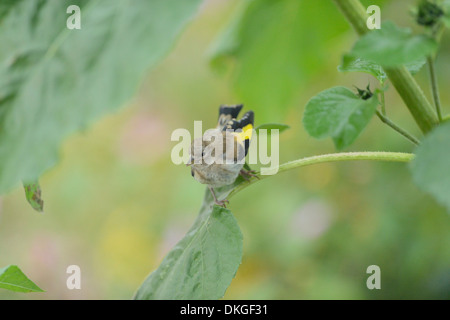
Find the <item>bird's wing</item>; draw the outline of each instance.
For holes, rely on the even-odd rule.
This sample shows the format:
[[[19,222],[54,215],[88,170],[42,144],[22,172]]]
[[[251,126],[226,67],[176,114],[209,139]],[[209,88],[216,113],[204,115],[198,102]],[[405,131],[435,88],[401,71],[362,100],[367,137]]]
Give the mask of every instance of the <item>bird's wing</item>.
[[[239,120],[233,119],[228,121],[225,126],[223,130],[226,131],[231,131],[236,133],[238,143],[244,144],[245,151],[245,155],[247,155],[253,130],[254,124],[254,115],[253,111],[249,111]]]
[[[218,127],[221,131],[227,123],[232,120],[237,118],[239,114],[240,111],[242,110],[243,106],[242,104],[239,105],[221,105],[219,109],[219,115],[217,127],[217,129]]]

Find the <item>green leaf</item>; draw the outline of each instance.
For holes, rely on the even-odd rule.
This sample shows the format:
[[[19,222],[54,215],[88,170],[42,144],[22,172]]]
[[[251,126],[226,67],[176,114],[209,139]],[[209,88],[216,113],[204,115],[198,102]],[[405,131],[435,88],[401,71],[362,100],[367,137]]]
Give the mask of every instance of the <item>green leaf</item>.
[[[383,85],[387,79],[387,75],[382,67],[378,64],[372,61],[362,58],[354,56],[350,54],[347,54],[343,56],[342,62],[338,69],[341,72],[361,72],[370,74],[373,76]],[[413,75],[419,72],[426,63],[426,59],[424,58],[419,60],[409,63],[405,65],[406,67]]]
[[[186,300],[209,299],[218,299],[222,297],[235,275],[242,259],[242,235],[238,225],[230,210],[213,205],[213,200],[209,190],[207,188],[205,199],[196,222],[183,239],[170,251],[156,271],[150,274],[135,295],[135,299],[141,300],[160,299],[181,299]],[[220,199],[231,190],[231,186],[216,190],[216,194]]]
[[[409,70],[412,75],[417,74],[427,62],[427,60],[428,59],[424,58],[419,59],[419,60],[408,63],[405,64],[405,67]]]
[[[446,122],[434,130],[423,139],[423,141],[416,151],[416,157],[411,166],[414,181],[420,189],[432,195],[437,201],[443,205],[450,211],[450,136],[450,123]]]
[[[263,124],[259,126],[254,130],[259,134],[259,130],[263,129],[267,130],[267,133],[270,134],[271,132],[271,130],[279,130],[279,134],[280,133],[290,128],[290,126],[284,124],[270,123],[266,123],[268,124]]]
[[[343,56],[341,65],[337,68],[341,72],[362,72],[370,74],[376,78],[379,82],[383,84],[386,80],[387,76],[382,67],[378,64],[372,61],[358,57],[348,54]]]
[[[347,30],[348,26],[331,1],[322,1],[288,0],[279,1],[267,0],[238,1],[239,6],[230,23],[213,44],[210,50],[212,66],[221,71],[228,68],[232,71],[233,90],[237,97],[248,105],[252,105],[258,116],[259,121],[265,122],[274,121],[281,121],[287,110],[295,104],[301,93],[301,89],[309,83],[320,71],[328,69],[330,58],[329,49],[335,47],[336,39]],[[333,25],[328,24],[331,19]]]
[[[381,29],[371,31],[360,38],[353,47],[351,54],[374,62],[382,66],[391,67],[402,65],[415,62],[425,58],[436,50],[438,45],[435,40],[425,35],[413,35],[409,29],[400,28],[391,22],[387,22],[383,24]]]
[[[343,149],[353,143],[369,122],[376,110],[378,103],[376,95],[367,100],[360,99],[355,93],[344,87],[335,87],[325,90],[314,97],[307,103],[303,119],[303,123],[307,132],[313,137],[319,139],[328,137],[332,137],[335,145],[338,150]]]
[[[28,201],[33,208],[34,209],[39,212],[43,212],[43,209],[44,203],[41,197],[41,189],[38,181],[34,181],[36,182],[32,182],[24,183],[24,187],[27,201]]]
[[[11,291],[28,293],[29,292],[45,292],[40,288],[27,277],[17,266],[13,265],[8,266],[0,269],[0,288],[6,289]]]
[[[96,1],[78,0],[1,1],[0,12],[1,16],[0,40],[3,48],[0,52],[0,142],[0,193],[10,189],[22,181],[32,181],[57,162],[58,148],[63,139],[75,131],[83,129],[103,115],[116,110],[131,99],[145,74],[160,60],[171,47],[186,24],[196,12],[201,0],[156,0],[148,1],[100,0]],[[67,7],[73,4],[81,7],[81,30],[70,30],[66,28]]]

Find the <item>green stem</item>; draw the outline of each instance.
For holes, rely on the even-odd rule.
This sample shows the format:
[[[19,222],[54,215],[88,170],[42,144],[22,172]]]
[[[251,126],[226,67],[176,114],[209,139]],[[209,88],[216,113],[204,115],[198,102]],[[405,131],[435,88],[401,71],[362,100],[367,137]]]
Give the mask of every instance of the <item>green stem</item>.
[[[427,63],[429,68],[430,79],[433,98],[437,113],[439,121],[440,123],[443,120],[440,100],[439,91],[436,73],[435,70],[435,61],[433,57],[429,56],[427,59]]]
[[[367,13],[365,9],[362,5],[359,0],[334,0],[336,4],[351,25],[359,36],[366,34],[369,30],[367,26]]]
[[[350,152],[348,153],[342,153],[328,154],[303,158],[286,163],[279,166],[277,174],[297,168],[320,163],[343,161],[358,160],[386,161],[389,162],[409,162],[414,158],[414,154],[391,152]],[[241,183],[232,190],[228,196],[228,199],[237,193],[258,181],[273,176],[271,175],[261,175],[257,173],[256,177],[252,177],[249,181]]]
[[[412,135],[402,128],[397,125],[392,121],[384,115],[377,110],[376,113],[376,114],[382,122],[386,124],[399,133],[411,142],[415,144],[415,145],[419,145],[420,143],[420,141]]]
[[[423,133],[427,133],[433,129],[438,124],[438,120],[431,105],[425,96],[422,90],[405,66],[392,68],[385,68],[385,71],[395,88],[402,98],[416,122],[421,129]]]
[[[438,121],[431,105],[424,94],[422,90],[405,66],[400,67],[384,68],[387,75],[395,88],[402,98],[423,133],[426,133],[432,130],[438,123]],[[369,32],[366,23],[368,17],[365,9],[362,5],[359,0],[333,0],[357,33],[361,36]]]

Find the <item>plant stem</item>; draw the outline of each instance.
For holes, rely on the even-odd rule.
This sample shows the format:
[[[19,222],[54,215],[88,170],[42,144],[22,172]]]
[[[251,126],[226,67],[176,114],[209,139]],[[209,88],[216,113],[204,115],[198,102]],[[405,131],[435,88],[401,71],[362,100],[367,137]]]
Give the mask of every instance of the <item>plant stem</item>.
[[[423,133],[427,133],[433,129],[438,124],[438,120],[434,112],[432,107],[419,86],[406,67],[402,66],[403,67],[389,68],[385,68],[385,72],[407,106],[410,112]]]
[[[376,114],[382,122],[386,124],[399,133],[411,142],[415,144],[415,145],[419,145],[420,143],[420,141],[412,135],[410,134],[405,130],[397,125],[392,121],[384,115],[377,110],[376,113]]]
[[[430,78],[433,97],[434,102],[436,109],[439,122],[442,122],[443,118],[442,117],[442,112],[440,100],[439,91],[435,69],[435,61],[433,57],[429,56],[428,58],[427,56],[427,62],[429,69]]]
[[[351,25],[359,36],[366,34],[369,30],[367,26],[367,14],[365,9],[362,5],[359,0],[334,0],[336,4]]]
[[[432,130],[438,123],[438,121],[431,105],[424,94],[422,90],[405,66],[385,68],[384,69],[390,80],[402,98],[423,133],[426,133]],[[366,23],[368,17],[365,9],[362,5],[359,0],[333,0],[346,18],[358,34],[361,36],[369,32]]]
[[[385,161],[390,162],[409,162],[414,159],[414,154],[391,152],[351,152],[347,153],[335,153],[309,157],[296,160],[283,164],[279,166],[277,174],[286,171],[297,168],[320,163],[343,161],[360,160]],[[249,181],[243,182],[235,187],[229,194],[227,198],[229,199],[235,194],[258,181],[272,176],[274,175],[261,175],[256,173],[257,177],[250,178]]]

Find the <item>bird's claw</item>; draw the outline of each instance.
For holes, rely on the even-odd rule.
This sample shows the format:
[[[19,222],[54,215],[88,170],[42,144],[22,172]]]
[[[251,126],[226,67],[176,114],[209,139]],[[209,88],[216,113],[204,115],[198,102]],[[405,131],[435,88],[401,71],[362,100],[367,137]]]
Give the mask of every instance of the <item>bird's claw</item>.
[[[224,200],[215,200],[215,204],[224,208],[226,208],[226,204],[227,204],[230,202],[226,199],[222,199]]]
[[[246,181],[250,181],[250,177],[253,177],[259,179],[259,176],[255,174],[257,172],[253,170],[246,170],[242,169],[240,172],[240,174]]]

